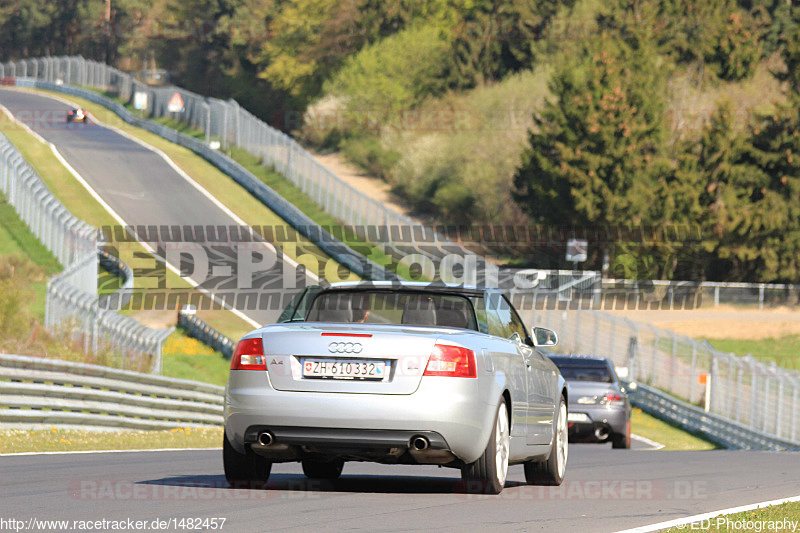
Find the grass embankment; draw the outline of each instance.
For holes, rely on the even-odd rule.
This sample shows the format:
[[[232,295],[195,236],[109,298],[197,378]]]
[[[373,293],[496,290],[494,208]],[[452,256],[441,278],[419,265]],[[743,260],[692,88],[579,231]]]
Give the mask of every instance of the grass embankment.
[[[793,370],[800,368],[800,335],[788,335],[780,337],[754,340],[736,339],[715,339],[709,338],[705,339],[716,349],[720,351],[733,353],[740,356],[744,356],[750,354],[754,357],[765,362],[775,362],[777,366]]]
[[[50,337],[42,328],[47,277],[61,270],[57,262],[20,220],[11,206],[4,202],[0,207],[0,256],[5,264],[10,263],[15,268],[2,270],[15,272],[16,277],[10,285],[13,290],[3,291],[3,302],[12,298],[17,302],[14,312],[5,313],[17,323],[15,335],[4,333],[2,347],[5,351],[25,355],[40,355],[109,366],[124,366],[124,362],[120,361],[111,353],[85,354],[80,343],[74,345]],[[115,225],[116,222],[100,203],[93,199],[57,159],[49,148],[16,124],[1,121],[0,129],[38,173],[48,187],[70,212],[95,227]],[[209,364],[199,365],[192,358],[197,350],[187,352],[183,350],[191,340],[182,331],[176,331],[164,352],[164,375],[220,383],[220,367],[227,369],[228,364],[217,351],[214,357],[207,353],[199,354],[198,359],[207,358]],[[211,325],[235,340],[251,329],[250,325],[228,311],[216,309],[201,309],[197,314]],[[121,259],[134,268],[147,268],[152,266],[152,260],[134,258],[134,254],[146,251],[138,242],[120,248]],[[174,273],[167,271],[166,286],[178,289],[188,289],[191,285]]]
[[[0,453],[94,450],[112,450],[168,448],[220,447],[222,440],[222,429],[179,428],[171,431],[92,431],[62,430],[55,428],[51,430],[37,431],[7,430],[0,432]],[[666,424],[643,413],[636,409],[633,418],[633,432],[666,445],[665,450],[702,450],[715,449],[713,445]],[[186,361],[182,358],[175,358],[174,365],[178,374],[193,367],[192,360]],[[204,357],[208,354],[195,354],[191,357]],[[175,339],[176,344],[185,341]]]
[[[233,147],[227,150],[227,155],[237,162],[317,224],[324,227],[341,227],[343,223],[327,213],[305,193],[281,174],[263,165],[260,159],[241,148]],[[398,263],[387,255],[380,246],[357,237],[351,231],[341,235],[345,244],[376,263],[382,265],[394,272],[398,272]],[[157,144],[139,136],[140,132],[156,138],[169,145],[176,146],[154,135],[124,123],[116,114],[103,107],[75,97],[76,102],[86,103],[95,107],[89,109],[105,123],[112,124],[165,151]],[[169,117],[161,117],[153,121],[200,140],[205,140],[205,132]],[[87,87],[88,89],[113,99],[127,108],[130,112],[137,112],[132,106],[112,94]],[[312,252],[324,255],[319,249],[312,245]],[[231,178],[217,171],[239,188]],[[289,235],[296,236],[295,232],[288,227]],[[307,250],[304,239],[300,239],[303,244],[303,251]],[[293,258],[292,249],[285,252]],[[179,148],[192,154],[189,149]],[[252,201],[258,202],[263,207],[255,198],[250,197]],[[356,279],[353,273],[350,279]],[[281,243],[274,244],[281,248]],[[281,219],[281,224],[287,224]],[[268,223],[260,222],[262,226]]]
[[[169,430],[133,430],[117,431],[89,430],[68,430],[53,427],[49,430],[0,430],[0,453],[49,452],[151,449],[186,448],[221,448],[223,432],[221,428],[202,428],[182,427]]]
[[[693,450],[691,451],[716,449],[720,448],[713,443],[645,413],[640,408],[632,408],[631,431],[636,434],[664,445],[663,450]]]
[[[18,272],[8,272],[10,280],[14,275],[25,275],[17,285],[22,285],[28,288],[32,294],[27,309],[40,319],[44,319],[44,305],[46,293],[46,283],[48,277],[60,271],[61,267],[55,257],[41,244],[17,215],[14,209],[4,195],[0,192],[0,258],[6,268],[13,268]]]
[[[314,244],[298,233],[282,219],[238,184],[230,177],[190,150],[170,142],[145,130],[131,126],[120,119],[116,114],[104,107],[84,99],[49,91],[40,92],[68,99],[84,107],[103,123],[118,128],[160,150],[168,156],[185,172],[249,225],[257,227],[280,227],[286,236],[286,241],[272,243],[291,258],[303,264],[317,276],[327,274],[331,278],[337,264]],[[340,222],[324,213],[314,202],[281,175],[264,167],[257,158],[240,149],[235,149],[229,155],[317,223],[324,226],[341,226]],[[376,262],[386,262],[386,256],[381,249],[360,240],[354,240],[346,243]],[[205,134],[201,131],[166,117],[155,121],[193,137],[204,140]],[[339,272],[339,278],[343,281],[360,279],[351,272],[349,277],[344,277],[345,272]],[[317,265],[308,261],[308,253],[318,261]],[[132,107],[116,99],[130,110],[135,111]],[[111,94],[95,91],[112,98]]]
[[[48,187],[58,198],[70,212],[95,227],[114,226],[119,224],[107,210],[98,202],[88,195],[86,190],[55,157],[48,146],[39,142],[24,130],[16,125],[2,122],[2,131],[40,175]],[[207,310],[201,309],[197,314],[205,321],[231,338],[237,338],[253,328],[228,311],[211,309]],[[137,243],[125,243],[124,247],[119,245],[120,258],[133,268],[145,268],[152,267],[152,260],[133,257],[137,253],[146,252],[145,248]],[[206,163],[186,149],[187,154],[183,154],[182,163],[189,163],[184,171],[197,180],[188,170],[195,170],[201,176],[203,181],[213,180],[214,176],[209,176],[201,166],[195,167],[198,163]],[[167,271],[167,286],[180,289],[189,289],[190,284],[174,273]],[[257,207],[243,202],[242,208],[247,211]],[[151,136],[167,144],[171,144],[156,136]],[[134,279],[134,283],[137,288],[148,288],[139,286]],[[179,151],[184,150],[176,145],[172,145]],[[164,147],[156,146],[163,151]],[[97,109],[105,109],[97,105]],[[175,154],[167,153],[171,157]]]
[[[793,531],[791,524],[785,529],[786,522],[800,522],[800,502],[789,502],[787,503],[726,515],[721,514],[702,523],[697,523],[693,527],[689,525],[679,526],[663,530],[666,533],[674,533],[700,530],[707,533],[720,532],[734,532]]]
[[[167,340],[164,346],[163,375],[181,379],[200,381],[217,385],[224,386],[228,376],[230,361],[223,358],[220,353],[213,350],[196,339],[184,335],[180,330],[176,330]]]

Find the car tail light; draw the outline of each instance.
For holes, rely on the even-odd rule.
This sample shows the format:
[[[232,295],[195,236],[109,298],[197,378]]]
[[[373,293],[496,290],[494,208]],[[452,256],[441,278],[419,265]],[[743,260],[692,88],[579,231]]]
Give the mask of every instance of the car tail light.
[[[266,371],[266,362],[263,350],[262,338],[250,338],[240,340],[233,355],[231,363],[231,370],[259,370]]]
[[[619,394],[609,393],[604,396],[600,399],[600,403],[610,405],[623,403],[623,397]]]
[[[437,343],[430,357],[423,375],[428,376],[460,377],[473,378],[477,377],[475,353],[473,351],[466,348],[448,345],[438,345]]]

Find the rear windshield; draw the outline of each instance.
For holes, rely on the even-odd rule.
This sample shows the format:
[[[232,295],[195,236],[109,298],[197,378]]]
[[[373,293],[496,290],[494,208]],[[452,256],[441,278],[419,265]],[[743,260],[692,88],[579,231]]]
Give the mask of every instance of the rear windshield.
[[[397,291],[362,291],[340,291],[321,293],[313,302],[306,317],[306,321],[341,323],[391,324],[449,327],[477,330],[474,310],[468,298],[458,295]]]
[[[587,366],[565,365],[557,364],[562,375],[568,381],[580,381],[595,382],[612,383],[613,379],[607,366]]]

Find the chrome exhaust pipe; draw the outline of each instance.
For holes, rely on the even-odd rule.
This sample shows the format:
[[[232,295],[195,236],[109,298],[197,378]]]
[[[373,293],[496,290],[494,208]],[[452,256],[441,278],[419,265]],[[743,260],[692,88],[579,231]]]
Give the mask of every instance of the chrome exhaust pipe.
[[[426,450],[429,446],[429,442],[427,438],[423,436],[416,436],[411,439],[411,445],[414,450],[418,451],[422,451]]]
[[[258,435],[257,439],[259,443],[264,446],[270,446],[274,441],[273,435],[269,431],[264,431]]]
[[[606,428],[600,427],[599,427],[595,429],[595,437],[600,441],[604,441],[608,439],[609,438],[609,434]]]

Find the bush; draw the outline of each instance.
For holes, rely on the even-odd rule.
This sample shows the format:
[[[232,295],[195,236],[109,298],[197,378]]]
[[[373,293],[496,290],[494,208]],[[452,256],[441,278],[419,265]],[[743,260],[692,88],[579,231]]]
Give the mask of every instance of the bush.
[[[343,152],[348,159],[361,167],[371,174],[384,180],[388,179],[389,174],[394,166],[400,158],[400,154],[395,151],[385,148],[379,138],[372,136],[357,136],[345,139],[341,142],[340,146]]]
[[[394,112],[412,108],[421,103],[426,97],[442,93],[446,89],[444,77],[448,58],[448,42],[439,30],[431,26],[423,26],[403,30],[361,50],[358,54],[351,56],[336,76],[326,86],[325,92],[330,95],[342,96],[346,99],[348,109]]]

